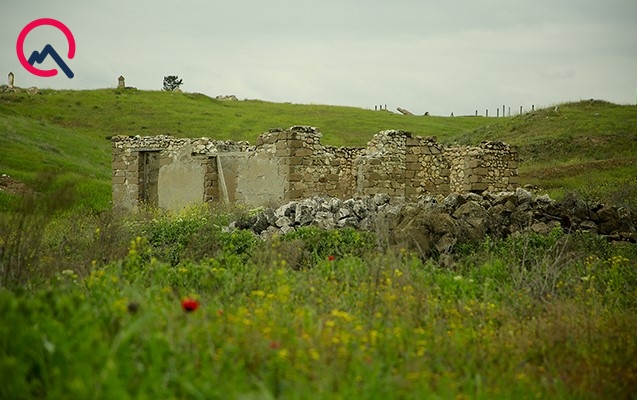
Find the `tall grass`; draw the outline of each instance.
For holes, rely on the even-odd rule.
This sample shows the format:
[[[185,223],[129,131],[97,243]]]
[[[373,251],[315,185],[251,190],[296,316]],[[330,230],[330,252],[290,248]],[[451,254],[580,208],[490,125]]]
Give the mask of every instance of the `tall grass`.
[[[226,232],[221,228],[237,211],[199,208],[172,215],[151,210],[134,216],[111,218],[89,214],[53,218],[42,232],[24,231],[23,237],[39,236],[33,248],[38,259],[57,260],[27,268],[20,281],[9,281],[0,291],[0,398],[380,398],[631,398],[637,387],[637,250],[634,245],[612,245],[597,236],[565,233],[557,229],[546,237],[528,232],[502,240],[488,239],[460,248],[443,267],[435,258],[423,259],[400,248],[379,251],[373,238],[352,230],[336,231],[303,230],[263,242],[244,231]],[[188,314],[179,305],[182,298],[196,299],[202,306]]]

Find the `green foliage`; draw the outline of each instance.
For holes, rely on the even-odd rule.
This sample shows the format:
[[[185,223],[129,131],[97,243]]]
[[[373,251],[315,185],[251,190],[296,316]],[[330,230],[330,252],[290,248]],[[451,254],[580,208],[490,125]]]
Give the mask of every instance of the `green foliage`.
[[[239,230],[232,232],[221,232],[219,235],[219,239],[223,253],[223,254],[230,255],[244,256],[246,257],[251,255],[254,247],[256,246],[257,240],[255,236],[250,231],[244,230]]]
[[[143,233],[149,243],[153,248],[153,255],[159,259],[168,262],[172,265],[178,265],[185,248],[192,239],[193,235],[208,223],[205,215],[190,214],[172,218],[169,216],[160,216],[149,221],[143,228]]]
[[[249,257],[256,242],[255,237],[248,231],[222,232],[221,225],[225,219],[213,216],[205,205],[188,209],[176,215],[169,213],[154,212],[152,219],[143,223],[142,234],[147,240],[150,246],[150,255],[161,261],[167,262],[174,266],[178,264],[185,259],[198,259],[215,255],[219,253],[236,255],[244,257]]]
[[[179,79],[178,76],[174,75],[168,75],[170,76],[165,76],[163,80],[163,86],[162,90],[167,91],[174,91],[180,88],[180,87],[183,83],[183,79]]]
[[[556,227],[547,235],[542,235],[532,232],[523,234],[511,235],[503,240],[494,242],[490,240],[484,242],[486,246],[492,246],[488,250],[493,254],[519,264],[523,267],[529,264],[537,263],[546,256],[547,253],[558,247],[559,241],[564,237],[564,233],[561,227]]]
[[[302,227],[293,232],[287,234],[282,237],[282,241],[287,242],[294,241],[297,245],[301,245],[306,252],[310,255],[304,266],[314,265],[321,260],[325,260],[329,258],[340,258],[351,255],[361,255],[373,249],[374,245],[373,237],[370,233],[349,228],[330,230],[326,230],[315,227]]]
[[[20,285],[42,278],[38,272],[41,263],[39,250],[42,246],[45,230],[54,216],[59,214],[68,208],[74,195],[73,188],[67,185],[56,185],[50,175],[42,175],[38,177],[39,184],[44,188],[50,190],[50,196],[38,196],[33,193],[26,194],[21,198],[16,212],[0,212],[0,287]]]
[[[441,263],[403,252],[379,251],[372,235],[350,229],[327,231],[308,227],[262,243],[249,231],[224,232],[219,228],[228,217],[201,206],[175,215],[151,211],[119,220],[87,215],[73,215],[74,232],[60,217],[49,222],[36,258],[64,259],[66,243],[101,254],[118,240],[119,258],[103,263],[95,259],[85,268],[54,269],[46,279],[28,275],[22,284],[0,289],[0,398],[250,398],[437,398],[627,398],[637,385],[637,296],[637,246],[611,245],[589,234],[568,234],[556,229],[546,236],[526,232],[501,240],[484,239]],[[195,312],[185,313],[180,303],[183,298],[197,299],[202,305]]]

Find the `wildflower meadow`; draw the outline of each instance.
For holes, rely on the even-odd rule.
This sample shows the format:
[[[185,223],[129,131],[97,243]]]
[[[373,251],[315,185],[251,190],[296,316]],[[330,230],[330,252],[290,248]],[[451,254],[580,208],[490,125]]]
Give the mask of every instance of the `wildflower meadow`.
[[[69,217],[62,215],[22,237],[5,227],[2,238],[2,286],[0,290],[0,399],[115,399],[138,398],[167,399],[588,399],[631,399],[637,391],[637,248],[627,243],[612,244],[594,235],[554,229],[547,237],[528,232],[501,239],[486,239],[454,248],[453,253],[426,258],[382,241],[373,233],[345,229],[328,231],[308,227],[263,241],[246,231],[225,232],[222,227],[234,216],[202,208],[172,215],[156,212],[109,219],[89,215]],[[28,255],[20,243],[37,243]]]

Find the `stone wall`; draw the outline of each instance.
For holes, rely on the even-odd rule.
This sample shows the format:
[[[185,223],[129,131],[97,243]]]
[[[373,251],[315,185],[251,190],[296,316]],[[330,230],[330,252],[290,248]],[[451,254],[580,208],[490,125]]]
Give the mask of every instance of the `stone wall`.
[[[258,152],[267,151],[268,146],[272,146],[276,149],[275,156],[286,158],[289,174],[288,190],[285,195],[286,200],[309,197],[321,194],[340,197],[347,196],[352,196],[356,194],[354,161],[364,150],[357,148],[324,146],[319,142],[322,135],[317,129],[312,127],[294,126],[287,130],[275,129],[261,135],[258,140],[256,150]]]
[[[249,229],[264,239],[277,235],[285,234],[306,226],[316,226],[323,229],[332,229],[348,227],[375,232],[390,243],[403,246],[427,256],[437,253],[451,252],[457,244],[481,239],[486,235],[496,238],[503,238],[511,234],[529,230],[544,236],[557,227],[570,232],[582,231],[595,233],[606,236],[611,241],[637,242],[637,215],[624,208],[596,203],[588,203],[574,196],[568,196],[560,202],[550,199],[548,195],[540,196],[518,187],[515,191],[503,192],[466,193],[419,197],[417,201],[406,201],[383,194],[344,200],[337,198],[321,196],[292,201],[277,208],[266,208],[252,216],[230,223],[224,230]]]
[[[507,144],[502,142],[492,142],[484,141],[477,147],[455,146],[445,149],[445,157],[450,161],[450,191],[459,193],[472,191],[477,192],[486,190],[495,191],[517,186],[519,182],[517,173],[518,161],[517,151]]]
[[[414,200],[424,194],[446,194],[452,192],[469,192],[510,189],[517,185],[517,152],[507,144],[496,142],[484,142],[477,147],[456,146],[444,147],[432,137],[415,136],[408,132],[396,130],[382,131],[375,135],[365,148],[323,146],[320,141],[322,134],[314,127],[295,126],[288,129],[273,129],[260,135],[255,146],[250,146],[248,142],[216,141],[205,139],[179,139],[166,136],[148,137],[129,137],[117,136],[113,138],[113,205],[131,209],[143,202],[165,208],[179,208],[193,202],[210,201],[236,202],[254,206],[279,204],[285,201],[322,195],[344,198],[382,194]]]

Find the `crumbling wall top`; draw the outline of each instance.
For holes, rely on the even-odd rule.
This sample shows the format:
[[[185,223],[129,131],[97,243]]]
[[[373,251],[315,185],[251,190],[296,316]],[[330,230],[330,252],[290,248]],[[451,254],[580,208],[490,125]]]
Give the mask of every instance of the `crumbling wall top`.
[[[293,126],[288,129],[279,128],[275,128],[263,133],[258,137],[256,145],[259,146],[265,144],[273,144],[280,140],[302,140],[313,139],[313,142],[319,144],[322,136],[318,128],[309,126]]]
[[[391,153],[404,153],[407,146],[426,146],[430,147],[434,146],[439,147],[441,146],[436,142],[436,138],[432,136],[416,136],[409,132],[401,130],[384,130],[374,135],[372,139],[368,144],[366,151],[366,155],[371,155]]]
[[[113,136],[111,140],[115,148],[123,150],[138,150],[143,149],[172,150],[187,147],[191,147],[192,154],[198,155],[215,154],[221,152],[244,152],[253,150],[255,146],[251,146],[247,141],[217,140],[212,140],[208,138],[199,138],[195,139],[187,138],[176,138],[168,135],[148,136],[123,136]]]
[[[482,141],[479,146],[480,148],[485,149],[491,150],[506,151],[517,151],[517,149],[513,146],[501,141]]]

